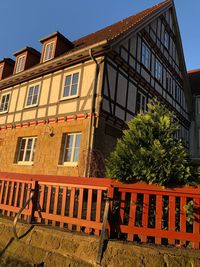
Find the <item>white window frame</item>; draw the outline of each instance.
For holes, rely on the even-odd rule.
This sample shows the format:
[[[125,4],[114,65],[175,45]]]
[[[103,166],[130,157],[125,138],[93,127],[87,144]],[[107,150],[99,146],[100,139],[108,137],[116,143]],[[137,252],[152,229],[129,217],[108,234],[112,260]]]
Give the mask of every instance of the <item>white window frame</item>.
[[[166,29],[164,32],[164,39],[163,43],[166,48],[169,49],[170,45],[170,35],[168,31]]]
[[[151,69],[151,54],[150,50],[147,45],[143,42],[142,41],[142,46],[141,57],[141,61],[144,66],[149,70]]]
[[[11,93],[5,93],[1,95],[0,107],[1,109],[2,104],[3,104],[4,107],[2,111],[0,110],[0,114],[7,113],[9,108],[10,98]],[[9,95],[9,97],[8,101],[3,103],[2,103],[3,98],[5,96],[6,96]],[[7,103],[7,109],[6,110],[4,109],[6,104]]]
[[[40,84],[37,84],[29,86],[28,90],[25,104],[25,108],[34,107],[38,105],[38,103],[40,92]],[[30,104],[26,103],[28,102],[29,94],[31,88],[35,88],[33,89],[35,92],[35,89],[38,85],[38,91],[37,100],[35,104]],[[33,92],[31,103],[33,100],[33,98],[34,94]]]
[[[23,137],[19,139],[21,140],[20,141],[17,153],[18,153],[17,156],[17,164],[28,165],[32,165],[33,163],[33,153],[35,153],[35,146],[37,139],[37,137]],[[31,139],[33,140],[30,152],[30,157],[28,161],[25,161],[25,159],[27,151],[27,148],[28,140]],[[22,149],[21,148],[22,140],[26,140],[25,143],[24,151],[23,155],[23,159],[21,160],[19,160],[20,153]]]
[[[146,95],[145,95],[139,91],[138,93],[139,95],[139,108],[138,112],[142,112],[141,111],[143,112],[147,111],[147,99]],[[143,99],[144,101],[144,109],[143,106]]]
[[[56,41],[54,41],[46,43],[44,49],[43,62],[45,62],[51,60],[53,57],[55,42]],[[47,51],[47,50],[50,45],[54,45],[52,47],[51,53],[51,55],[49,51]]]
[[[158,81],[162,81],[162,65],[158,59],[155,59],[155,77]]]
[[[63,152],[62,157],[62,165],[67,166],[76,166],[78,165],[78,161],[73,161],[75,152],[75,148],[76,138],[79,134],[82,138],[82,134],[79,132],[75,133],[73,133],[65,134],[64,149],[63,147],[62,154]],[[66,150],[67,137],[69,136],[74,136],[73,140],[72,147],[71,146],[72,151],[70,159],[70,161],[64,161],[67,148]],[[80,144],[79,151],[78,158],[80,154],[80,149],[81,145]],[[81,144],[81,141],[80,142]]]
[[[80,73],[79,71],[75,71],[71,73],[65,75],[63,82],[63,88],[62,93],[61,100],[69,99],[78,97],[79,93],[79,87],[80,77]],[[72,87],[73,83],[72,85],[73,77],[76,74],[78,74],[78,78],[77,87],[76,94],[72,95],[71,96]],[[70,91],[69,96],[64,96],[65,87],[66,79],[69,76],[71,76],[70,85],[70,89],[69,89]]]
[[[17,61],[16,69],[15,73],[18,73],[24,71],[25,63],[26,56],[24,55],[23,55],[19,57],[18,56]],[[23,58],[24,60],[22,65],[21,59]]]

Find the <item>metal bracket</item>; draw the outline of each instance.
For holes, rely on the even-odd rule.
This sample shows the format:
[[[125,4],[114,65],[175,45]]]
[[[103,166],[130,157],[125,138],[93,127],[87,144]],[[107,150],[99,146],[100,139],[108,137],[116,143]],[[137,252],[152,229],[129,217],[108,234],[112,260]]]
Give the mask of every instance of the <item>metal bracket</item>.
[[[14,219],[13,224],[13,232],[16,239],[20,239],[20,238],[17,233],[16,226],[17,226],[17,222],[23,211],[30,202],[34,196],[35,192],[35,191],[33,188],[30,193],[30,197],[29,198],[25,203],[23,206],[18,212]]]
[[[106,202],[104,212],[102,228],[100,237],[99,242],[99,246],[98,253],[96,261],[97,264],[100,264],[101,262],[102,257],[103,253],[103,249],[104,241],[106,237],[107,233],[106,228],[108,218],[109,206],[110,202],[109,199],[106,199]]]

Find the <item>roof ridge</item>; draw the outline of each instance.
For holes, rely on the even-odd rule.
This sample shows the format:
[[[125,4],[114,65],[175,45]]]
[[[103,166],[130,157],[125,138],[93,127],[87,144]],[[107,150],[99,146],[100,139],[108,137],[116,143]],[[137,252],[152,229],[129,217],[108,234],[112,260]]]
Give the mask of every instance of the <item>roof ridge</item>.
[[[107,30],[111,33],[113,27],[117,27],[116,26],[124,23],[128,25],[129,24],[129,26],[130,27],[125,28],[121,31],[120,31],[115,35],[109,38],[110,37],[104,39],[112,40],[115,39],[115,38],[128,30],[132,27],[137,24],[145,18],[154,12],[165,6],[170,3],[173,3],[173,0],[166,0],[139,12],[132,15],[128,17],[109,25],[103,28],[77,39],[73,41],[74,44],[78,43],[82,40],[87,39],[101,33],[102,32],[106,32]],[[134,23],[128,24],[130,23],[128,21],[137,17],[138,17]]]
[[[188,75],[189,74],[200,72],[200,69],[195,69],[187,71]]]

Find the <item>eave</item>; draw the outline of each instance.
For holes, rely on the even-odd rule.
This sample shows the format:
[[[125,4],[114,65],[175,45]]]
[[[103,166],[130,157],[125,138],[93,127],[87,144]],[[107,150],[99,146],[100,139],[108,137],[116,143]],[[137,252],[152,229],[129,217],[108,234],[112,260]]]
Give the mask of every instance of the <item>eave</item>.
[[[67,53],[52,60],[44,63],[41,63],[31,68],[20,73],[15,74],[11,76],[0,81],[0,90],[6,89],[7,88],[42,76],[62,69],[85,61],[90,60],[89,50],[92,49],[94,57],[105,55],[104,54],[109,51],[110,48],[108,44],[107,40],[104,40],[100,42],[95,44],[73,52]]]

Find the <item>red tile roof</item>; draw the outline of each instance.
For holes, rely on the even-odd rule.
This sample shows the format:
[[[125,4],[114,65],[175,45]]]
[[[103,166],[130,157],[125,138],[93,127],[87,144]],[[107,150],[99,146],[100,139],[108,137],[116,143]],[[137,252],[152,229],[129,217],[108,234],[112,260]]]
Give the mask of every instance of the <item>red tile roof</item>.
[[[76,49],[80,49],[93,44],[100,42],[104,40],[111,41],[113,41],[120,37],[121,37],[134,27],[138,26],[141,23],[147,18],[154,13],[158,11],[169,4],[171,4],[174,2],[171,0],[167,0],[165,1],[160,3],[152,7],[142,11],[138,13],[111,25],[98,31],[83,37],[73,42],[75,46],[76,47],[72,50]]]

